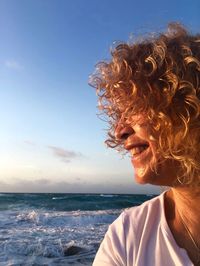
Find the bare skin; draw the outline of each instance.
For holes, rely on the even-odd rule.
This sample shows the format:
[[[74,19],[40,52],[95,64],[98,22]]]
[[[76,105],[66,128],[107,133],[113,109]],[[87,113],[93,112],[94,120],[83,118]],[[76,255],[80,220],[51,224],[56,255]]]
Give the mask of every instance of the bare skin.
[[[183,224],[181,217],[183,218],[195,241],[199,248],[200,246],[200,223],[199,225],[200,217],[200,192],[199,188],[195,193],[193,189],[186,187],[175,187],[177,188],[172,188],[166,193],[165,202],[165,211],[166,219],[168,223],[170,229],[178,246],[185,249],[194,265],[200,265],[200,256],[199,252],[196,248]]]
[[[116,138],[124,141],[124,148],[130,152],[132,159],[131,159],[134,169],[136,181],[141,184],[150,184],[170,187],[170,189],[165,195],[165,216],[170,229],[178,246],[185,249],[194,265],[200,265],[200,192],[200,188],[190,188],[177,182],[177,170],[179,166],[176,161],[169,160],[161,161],[156,152],[156,144],[155,140],[151,135],[149,125],[144,123],[144,116],[141,115],[136,118],[136,121],[143,121],[136,123],[132,126],[124,124],[118,123],[115,133]],[[199,249],[196,248],[183,223],[181,217],[183,218],[195,241]],[[151,163],[155,162],[158,164],[157,173],[150,168]]]

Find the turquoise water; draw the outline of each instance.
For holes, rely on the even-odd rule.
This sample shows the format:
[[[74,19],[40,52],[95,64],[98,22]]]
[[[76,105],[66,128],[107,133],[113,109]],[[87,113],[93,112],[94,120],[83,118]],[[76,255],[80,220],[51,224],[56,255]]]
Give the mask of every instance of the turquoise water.
[[[0,196],[0,265],[87,265],[91,265],[99,245],[107,229],[109,224],[113,222],[122,211],[126,208],[141,204],[143,202],[153,197],[145,195],[128,195],[84,194],[11,194],[2,193]]]

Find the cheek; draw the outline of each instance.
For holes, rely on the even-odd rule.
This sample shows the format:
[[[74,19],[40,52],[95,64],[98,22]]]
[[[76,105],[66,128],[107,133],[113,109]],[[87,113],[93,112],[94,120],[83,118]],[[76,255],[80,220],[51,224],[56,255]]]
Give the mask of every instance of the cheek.
[[[150,136],[150,132],[148,127],[145,125],[135,125],[133,128],[133,129],[138,137],[139,137],[147,141],[148,139],[149,141]]]
[[[149,143],[153,158],[153,159],[157,161],[158,160],[159,160],[158,148],[158,144],[157,141],[150,141]]]
[[[159,157],[157,152],[158,150],[158,137],[155,137],[149,125],[143,124],[137,124],[136,126],[135,124],[134,131],[136,132],[137,136],[144,140],[148,142],[153,156],[153,160],[155,160],[157,156],[158,157]]]
[[[156,156],[158,148],[158,142],[156,138],[151,134],[150,130],[146,129],[147,130],[141,130],[140,133],[140,137],[148,142],[153,155]]]

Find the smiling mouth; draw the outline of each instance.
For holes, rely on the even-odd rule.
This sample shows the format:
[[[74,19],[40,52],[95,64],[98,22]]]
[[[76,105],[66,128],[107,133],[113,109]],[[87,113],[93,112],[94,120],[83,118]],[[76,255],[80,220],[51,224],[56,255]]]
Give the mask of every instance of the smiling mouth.
[[[133,147],[130,152],[131,152],[131,155],[135,157],[136,156],[140,155],[141,154],[146,150],[148,149],[149,145],[143,144],[145,145],[141,145]]]

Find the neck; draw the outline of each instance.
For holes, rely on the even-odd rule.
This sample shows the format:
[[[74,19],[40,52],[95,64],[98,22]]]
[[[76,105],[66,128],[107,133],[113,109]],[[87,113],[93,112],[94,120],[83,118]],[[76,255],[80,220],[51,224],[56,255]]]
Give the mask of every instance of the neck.
[[[189,226],[191,225],[193,229],[198,229],[200,233],[200,229],[199,225],[200,217],[200,189],[191,188],[185,187],[175,187],[177,188],[172,188],[172,195],[175,206],[175,211],[177,211],[181,216],[187,224]]]
[[[175,187],[177,188],[172,188],[166,193],[165,204],[165,212],[167,221],[173,235],[178,245],[183,248],[187,251],[190,258],[194,264],[199,261],[200,239],[200,229],[199,225],[200,221],[200,189],[197,189],[185,187]],[[195,242],[195,245],[191,239],[190,232]],[[196,244],[198,248],[194,248]],[[189,234],[187,233],[189,228]]]

